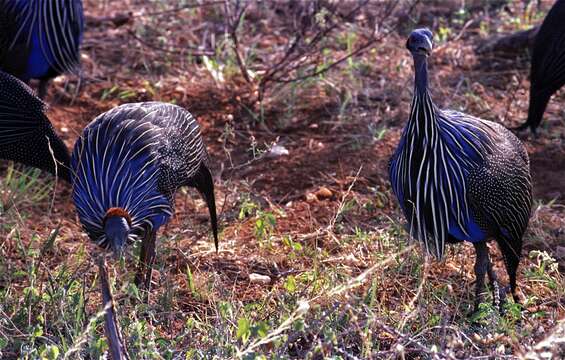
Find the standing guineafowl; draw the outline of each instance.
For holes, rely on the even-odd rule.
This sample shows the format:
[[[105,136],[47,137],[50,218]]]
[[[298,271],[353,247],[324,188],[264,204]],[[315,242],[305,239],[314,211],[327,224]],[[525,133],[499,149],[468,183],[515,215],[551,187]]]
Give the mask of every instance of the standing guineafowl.
[[[45,114],[45,104],[33,94],[31,89],[21,81],[10,75],[0,71],[0,158],[39,168],[57,175],[70,183],[70,157],[67,148],[63,142],[56,134],[49,120]]]
[[[565,0],[558,0],[553,6],[544,20],[535,39],[534,43],[531,63],[530,82],[529,108],[527,121],[517,128],[517,130],[522,130],[528,127],[535,133],[537,128],[541,122],[548,103],[552,95],[560,89],[565,83]]]
[[[446,244],[467,241],[473,242],[476,252],[475,274],[477,279],[475,309],[482,300],[486,272],[494,289],[494,298],[497,303],[500,296],[497,280],[490,261],[486,241],[490,238],[495,238],[502,252],[510,281],[510,290],[516,302],[516,277],[522,249],[522,237],[529,221],[532,198],[528,155],[520,141],[509,131],[501,125],[449,110],[441,110],[434,105],[428,87],[428,70],[427,59],[432,50],[432,33],[427,29],[419,29],[412,32],[406,44],[414,59],[415,85],[409,120],[403,132],[399,145],[391,159],[390,176],[393,190],[408,221],[411,235],[420,241],[428,253],[439,259],[443,258]]]
[[[40,79],[38,95],[41,99],[46,95],[47,87],[49,80],[63,73],[70,72],[78,67],[80,59],[79,47],[82,39],[83,31],[83,9],[81,0],[0,0],[0,69],[17,77],[26,83],[31,79]]]
[[[119,254],[128,241],[136,237],[143,239],[140,261],[141,267],[148,270],[144,280],[145,288],[149,287],[152,262],[154,258],[156,232],[173,215],[174,195],[178,187],[187,186],[195,187],[203,195],[209,210],[216,249],[218,245],[217,226],[213,179],[208,166],[208,157],[197,122],[190,113],[178,106],[157,102],[147,102],[122,105],[98,116],[87,126],[75,145],[71,162],[74,173],[73,182],[73,197],[80,221],[90,238],[98,244]],[[144,281],[138,272],[137,284]]]

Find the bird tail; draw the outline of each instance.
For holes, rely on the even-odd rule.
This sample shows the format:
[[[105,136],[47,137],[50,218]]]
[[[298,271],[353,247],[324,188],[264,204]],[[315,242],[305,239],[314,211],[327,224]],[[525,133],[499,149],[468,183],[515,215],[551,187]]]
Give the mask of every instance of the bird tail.
[[[216,252],[218,251],[218,228],[216,206],[215,202],[214,185],[212,175],[210,171],[206,165],[202,163],[199,170],[194,178],[194,187],[200,192],[204,199],[207,205],[209,212],[211,225],[214,238],[214,241]]]
[[[70,158],[68,150],[65,144],[57,134],[45,114],[46,105],[34,95],[31,89],[18,79],[0,70],[0,158],[13,161],[45,170],[57,175],[70,182],[70,174],[69,170]]]
[[[530,89],[530,102],[528,112],[528,117],[526,122],[519,126],[514,129],[517,130],[523,130],[529,127],[533,133],[536,133],[536,130],[542,120],[545,111],[551,95],[544,92],[537,91],[534,89]]]

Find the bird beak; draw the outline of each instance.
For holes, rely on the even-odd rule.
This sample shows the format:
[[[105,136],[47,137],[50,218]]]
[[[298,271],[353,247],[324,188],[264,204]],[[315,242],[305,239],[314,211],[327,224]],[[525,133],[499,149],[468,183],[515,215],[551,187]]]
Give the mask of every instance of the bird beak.
[[[216,253],[218,253],[219,250],[218,233],[217,216],[215,202],[215,198],[213,189],[207,193],[203,193],[209,211],[212,230],[213,234]]]
[[[431,54],[433,47],[432,43],[430,39],[426,37],[425,39],[426,41],[418,47],[418,52],[426,56],[428,56]]]
[[[115,258],[116,259],[120,259],[123,257],[124,253],[124,248],[123,243],[124,245],[126,240],[121,240],[115,241],[117,240],[111,240],[111,249]],[[121,246],[120,244],[121,242]]]

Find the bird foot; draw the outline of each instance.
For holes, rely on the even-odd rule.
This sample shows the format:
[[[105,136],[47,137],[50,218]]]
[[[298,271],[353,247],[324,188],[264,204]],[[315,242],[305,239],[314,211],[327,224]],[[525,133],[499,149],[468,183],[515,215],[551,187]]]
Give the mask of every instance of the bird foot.
[[[498,283],[495,281],[491,283],[492,289],[492,293],[493,297],[492,304],[496,309],[498,309],[501,314],[504,312],[504,307],[506,303],[506,296],[509,291],[509,287],[505,287],[501,288]],[[473,309],[472,314],[476,314],[481,311],[480,306],[482,302],[483,304],[484,298],[484,293],[476,296],[474,305]]]

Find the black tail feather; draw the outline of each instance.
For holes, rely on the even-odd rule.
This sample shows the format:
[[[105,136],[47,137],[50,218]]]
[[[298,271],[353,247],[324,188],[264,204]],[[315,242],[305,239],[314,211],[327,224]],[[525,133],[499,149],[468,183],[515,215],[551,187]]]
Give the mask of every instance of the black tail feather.
[[[525,129],[529,127],[531,129],[532,133],[536,134],[536,130],[541,122],[548,103],[552,95],[545,92],[536,91],[532,89],[530,92],[530,102],[528,112],[528,116],[527,121],[522,124],[514,129],[520,131]]]
[[[214,244],[217,253],[218,251],[218,227],[216,207],[215,201],[214,186],[212,175],[210,171],[205,164],[202,163],[199,170],[193,179],[192,184],[202,195],[207,205],[209,212],[211,225],[214,238]]]
[[[35,96],[29,87],[15,77],[0,71],[0,159],[10,160],[47,171],[57,175],[69,183],[71,179],[69,168],[70,164],[70,156],[66,145],[56,133],[45,113],[46,105]]]

